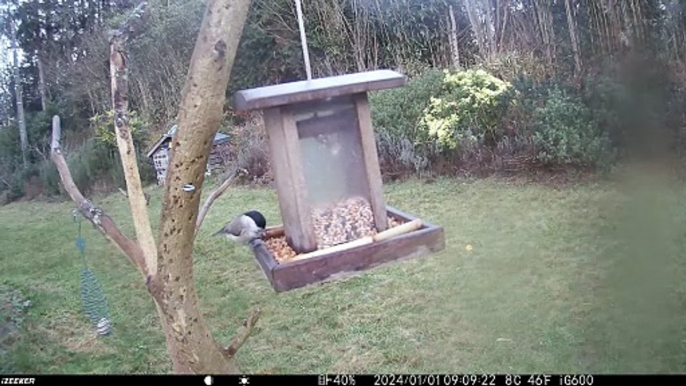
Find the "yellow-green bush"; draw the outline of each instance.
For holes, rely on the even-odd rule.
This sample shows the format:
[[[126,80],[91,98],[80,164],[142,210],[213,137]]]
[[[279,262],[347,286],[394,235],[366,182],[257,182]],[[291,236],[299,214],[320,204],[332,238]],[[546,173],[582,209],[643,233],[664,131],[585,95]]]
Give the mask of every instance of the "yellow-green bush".
[[[430,69],[415,77],[410,78],[404,87],[374,92],[370,93],[370,100],[373,122],[375,130],[399,137],[404,137],[414,144],[427,140],[425,133],[419,129],[419,124],[424,114],[425,109],[429,106],[432,97],[440,94],[445,75],[442,70]]]
[[[116,133],[114,125],[114,111],[110,110],[105,113],[93,115],[90,119],[91,126],[95,133],[95,137],[101,142],[113,149],[117,149],[117,144]],[[141,147],[145,146],[148,138],[147,123],[140,117],[136,111],[130,111],[128,114],[128,122],[130,131],[135,145],[137,149],[142,150]]]
[[[438,93],[431,97],[429,105],[424,111],[423,117],[420,121],[420,128],[426,132],[432,140],[437,140],[443,150],[454,151],[485,144],[495,144],[502,135],[502,128],[501,123],[510,99],[512,87],[510,83],[502,80],[482,70],[468,70],[455,73],[445,71],[442,85]]]
[[[374,92],[369,95],[381,166],[385,174],[401,175],[405,172],[414,173],[419,173],[427,169],[434,154],[434,146],[426,131],[420,128],[420,122],[433,96],[440,92],[445,75],[443,71],[435,69],[430,69],[410,78],[406,86],[398,88]]]
[[[555,79],[549,79],[544,82],[522,75],[509,80],[503,80],[482,69],[472,69],[458,72],[431,70],[411,79],[405,87],[375,93],[371,99],[373,116],[382,168],[387,172],[398,176],[404,172],[419,173],[429,170],[440,172],[440,166],[468,163],[472,167],[492,167],[482,163],[497,162],[499,157],[511,157],[517,154],[530,155],[543,165],[608,166],[614,161],[616,151],[610,138],[606,119],[599,120],[604,116],[578,95],[578,90]]]

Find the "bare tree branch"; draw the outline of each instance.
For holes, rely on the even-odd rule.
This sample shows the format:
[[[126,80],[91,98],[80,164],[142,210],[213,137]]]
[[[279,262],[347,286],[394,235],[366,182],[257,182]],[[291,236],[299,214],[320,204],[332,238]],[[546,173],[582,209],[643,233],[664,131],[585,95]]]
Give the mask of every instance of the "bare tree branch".
[[[223,349],[223,354],[229,358],[234,356],[251,335],[261,315],[261,310],[258,306],[250,310],[250,312],[247,318],[243,323],[244,328],[238,332],[237,332],[232,341],[231,344]]]
[[[0,177],[0,182],[4,183],[8,188],[11,188],[12,186],[6,179],[1,176]]]
[[[144,259],[143,252],[137,244],[122,233],[112,219],[83,196],[74,181],[62,152],[60,143],[61,131],[60,118],[56,114],[52,121],[52,134],[51,157],[57,168],[65,189],[73,201],[75,202],[80,213],[86,218],[111,242],[118,247],[121,252],[128,257],[131,262],[135,265],[143,275],[147,272]]]
[[[214,201],[222,195],[234,181],[238,176],[248,173],[243,169],[238,168],[233,172],[227,175],[227,176],[221,185],[210,194],[200,211],[198,217],[196,221],[196,236],[210,208]]]
[[[146,274],[153,274],[157,267],[157,249],[147,209],[147,201],[144,195],[138,167],[136,153],[129,125],[127,90],[127,64],[128,60],[125,45],[126,40],[141,32],[147,13],[147,3],[143,1],[134,11],[121,28],[114,33],[110,40],[110,60],[112,103],[114,110],[114,120],[118,147],[123,167],[130,206],[138,242],[145,256],[146,266],[150,271]]]
[[[44,161],[47,161],[48,159],[46,155],[45,155],[43,151],[41,151],[39,147],[35,145],[32,145],[28,147],[30,151],[34,152],[42,157]]]

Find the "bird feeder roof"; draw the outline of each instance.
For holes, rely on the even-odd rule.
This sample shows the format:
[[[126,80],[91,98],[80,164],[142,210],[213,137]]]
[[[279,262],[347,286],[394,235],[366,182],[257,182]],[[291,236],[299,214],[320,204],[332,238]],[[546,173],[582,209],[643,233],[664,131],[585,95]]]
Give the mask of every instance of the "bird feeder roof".
[[[275,85],[239,91],[235,95],[234,108],[239,111],[262,109],[284,105],[323,99],[345,95],[400,87],[406,85],[406,76],[391,70],[377,70],[372,71],[322,78]]]

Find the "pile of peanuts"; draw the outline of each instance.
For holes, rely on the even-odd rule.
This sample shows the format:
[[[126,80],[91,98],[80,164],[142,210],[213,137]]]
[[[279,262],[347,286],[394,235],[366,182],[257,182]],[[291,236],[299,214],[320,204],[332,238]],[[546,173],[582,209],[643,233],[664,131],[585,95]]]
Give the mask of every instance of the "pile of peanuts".
[[[320,217],[314,217],[315,223],[315,230],[318,242],[318,249],[323,249],[339,243],[345,242],[376,234],[371,207],[363,198],[353,198],[345,201],[339,206],[327,209],[315,211]],[[286,262],[298,255],[287,242],[286,237],[282,236],[274,237],[265,240],[265,244],[278,263]],[[388,222],[389,229],[400,225],[404,222],[389,215]],[[349,208],[341,208],[347,204]],[[326,223],[327,219],[332,223]]]
[[[396,218],[391,216],[388,216],[388,229],[396,227],[402,224],[403,224],[403,222]]]
[[[279,263],[286,261],[291,259],[297,255],[295,251],[291,248],[286,239],[285,235],[275,237],[265,240],[265,243],[268,249]]]
[[[312,210],[312,217],[317,244],[319,249],[325,248],[375,234],[374,218],[371,206],[367,200],[361,197],[353,197],[343,201],[322,207],[316,208]]]

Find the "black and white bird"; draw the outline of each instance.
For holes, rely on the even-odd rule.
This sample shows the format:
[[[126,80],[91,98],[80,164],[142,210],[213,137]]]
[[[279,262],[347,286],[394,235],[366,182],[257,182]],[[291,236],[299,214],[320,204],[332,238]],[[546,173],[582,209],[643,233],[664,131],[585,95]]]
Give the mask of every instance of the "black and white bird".
[[[259,211],[252,210],[239,215],[229,222],[212,236],[226,236],[229,240],[243,244],[249,244],[252,240],[260,238],[264,235],[266,226],[266,219]]]

